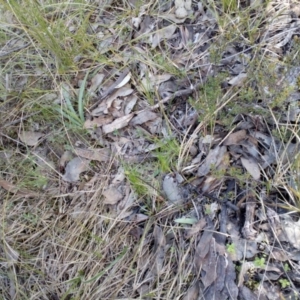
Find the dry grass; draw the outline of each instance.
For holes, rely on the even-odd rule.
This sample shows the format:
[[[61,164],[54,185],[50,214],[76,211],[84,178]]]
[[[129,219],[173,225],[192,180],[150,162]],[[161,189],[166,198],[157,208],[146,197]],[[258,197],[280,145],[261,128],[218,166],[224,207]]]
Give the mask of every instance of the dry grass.
[[[277,17],[257,8],[257,16],[250,16],[251,9],[237,11],[241,1],[213,1],[210,8],[217,16],[219,29],[207,43],[211,46],[195,58],[194,54],[202,43],[187,46],[177,58],[175,49],[153,48],[146,43],[142,52],[135,48],[136,44],[146,38],[149,34],[132,38],[131,18],[137,16],[143,6],[144,11],[155,19],[157,15],[157,2],[141,3],[132,8],[130,1],[84,2],[25,1],[0,1],[0,127],[1,140],[0,145],[0,210],[0,299],[61,299],[181,299],[199,278],[194,269],[194,260],[197,238],[185,239],[184,232],[190,226],[174,223],[175,218],[189,215],[193,207],[199,209],[201,200],[192,194],[188,206],[175,207],[168,204],[160,188],[163,175],[170,171],[186,171],[190,148],[195,144],[199,135],[212,134],[222,126],[230,131],[234,129],[233,120],[239,113],[260,114],[262,108],[256,105],[257,94],[269,101],[268,95],[263,95],[265,86],[274,87],[277,79],[271,76],[278,65],[278,55],[264,45],[273,43],[271,37],[261,32],[264,22],[275,22]],[[104,204],[102,194],[118,171],[118,155],[105,163],[94,163],[78,186],[63,182],[58,163],[65,150],[74,149],[79,143],[87,148],[99,146],[86,129],[82,129],[82,117],[94,99],[75,97],[74,106],[65,108],[65,115],[56,111],[53,104],[65,84],[71,86],[75,95],[86,73],[95,74],[101,69],[121,70],[128,66],[133,68],[136,61],[142,62],[151,70],[166,71],[176,78],[199,76],[200,64],[208,75],[211,70],[205,68],[207,52],[216,65],[220,64],[222,51],[240,42],[254,53],[249,66],[249,75],[243,87],[230,87],[225,91],[216,89],[227,75],[225,68],[202,91],[201,97],[189,98],[191,106],[201,110],[200,119],[192,135],[187,131],[183,134],[173,134],[178,139],[174,145],[162,143],[157,154],[162,154],[159,162],[145,164],[138,175],[146,181],[146,188],[139,194],[136,186],[144,184],[138,178],[127,176],[127,198],[120,205],[112,206]],[[284,154],[276,158],[277,164],[272,173],[263,176],[270,188],[290,197],[281,205],[293,212],[300,211],[299,174],[299,159],[284,161]],[[273,119],[274,127],[270,130],[277,134],[286,151],[290,141],[300,141],[297,118],[294,126],[283,123],[270,103],[266,119]],[[147,91],[133,71],[133,81],[142,105],[154,105],[158,94]],[[23,129],[43,132],[45,137],[34,147],[29,147],[17,137]],[[124,216],[130,209],[148,217],[141,225]],[[171,133],[176,131],[167,111],[161,111]],[[99,22],[99,14],[108,19],[101,32],[92,20]],[[296,46],[285,59],[299,60],[299,51]],[[242,54],[243,50],[228,56],[233,58]],[[276,100],[282,109],[280,94]],[[109,45],[100,43],[111,38]],[[16,51],[2,55],[12,48]],[[188,72],[183,65],[188,62]],[[110,47],[108,52],[102,50],[106,47]],[[222,4],[227,13],[222,13]]]

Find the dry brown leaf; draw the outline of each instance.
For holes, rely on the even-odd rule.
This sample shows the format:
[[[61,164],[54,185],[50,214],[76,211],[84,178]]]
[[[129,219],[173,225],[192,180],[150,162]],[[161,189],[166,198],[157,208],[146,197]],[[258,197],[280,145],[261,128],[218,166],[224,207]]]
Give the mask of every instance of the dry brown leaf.
[[[131,112],[135,105],[138,99],[139,98],[135,95],[131,96],[133,97],[128,97],[131,99],[127,99],[126,102],[124,112],[125,115],[127,115]]]
[[[194,263],[197,269],[199,270],[201,269],[205,259],[210,249],[210,246],[213,235],[213,231],[208,229],[213,229],[211,228],[207,228],[208,230],[203,232],[202,236],[201,236],[200,240],[197,245],[194,259]]]
[[[110,158],[110,151],[108,148],[96,149],[87,149],[75,148],[74,151],[78,156],[91,160],[99,161],[101,162],[105,162],[109,160]]]
[[[235,145],[239,144],[241,141],[245,139],[247,134],[246,130],[239,130],[239,131],[232,133],[226,138],[223,144],[224,146]]]
[[[152,38],[152,48],[156,48],[160,42],[161,40],[166,39],[170,39],[173,35],[177,27],[177,26],[172,24],[170,25],[158,30],[154,35]]]
[[[104,74],[96,74],[92,79],[91,81],[91,85],[89,89],[90,92],[93,92],[97,90],[102,82],[105,76]]]
[[[197,300],[199,295],[200,289],[200,285],[198,281],[194,283],[188,290],[183,299],[184,300]]]
[[[166,175],[163,181],[163,191],[164,191],[166,195],[168,200],[174,204],[178,204],[182,203],[183,199],[180,189],[176,180],[172,175]]]
[[[118,89],[122,87],[130,81],[131,77],[131,73],[129,72],[123,79],[122,81],[115,86],[115,89]]]
[[[134,114],[135,113],[131,113],[131,114],[121,117],[115,120],[111,123],[103,126],[102,129],[104,134],[107,134],[119,129],[126,127],[129,123],[132,118],[133,118]]]
[[[111,123],[113,121],[113,117],[112,116],[108,116],[104,115],[106,116],[95,116],[94,115],[93,120],[86,120],[84,124],[84,128],[87,128],[85,129],[100,127],[107,124]]]
[[[19,136],[20,140],[28,146],[36,146],[39,142],[39,140],[44,134],[38,132],[28,131],[24,131],[19,134]]]
[[[92,116],[96,116],[109,113],[109,110],[115,100],[119,97],[125,97],[130,95],[133,91],[133,88],[132,90],[129,84],[117,89],[112,89],[110,96],[108,96],[105,100],[101,102],[99,106],[93,110],[91,114]]]
[[[34,192],[24,188],[20,188],[13,184],[7,181],[0,178],[0,186],[9,192],[13,194],[15,194],[19,196],[26,197],[34,197],[38,196],[38,193]]]
[[[162,96],[162,91],[167,92],[165,91],[169,91],[170,87],[174,86],[175,85],[173,81],[169,81],[170,78],[172,77],[171,74],[168,74],[154,75],[150,72],[146,72],[148,73],[148,76],[145,76],[141,81],[142,84],[145,90],[149,91],[153,91],[155,86],[156,87],[159,86],[158,90],[161,96]]]
[[[131,218],[130,216],[130,221],[135,223],[139,223],[144,221],[150,218],[149,217],[149,216],[142,214],[134,214]]]
[[[189,229],[186,232],[185,237],[188,238],[192,237],[193,235],[197,234],[206,226],[206,222],[205,218],[203,218],[201,219]]]
[[[243,166],[250,174],[255,180],[259,180],[260,178],[260,169],[258,164],[251,158],[249,158],[241,157],[241,161]]]
[[[220,164],[221,164],[227,152],[227,148],[224,146],[217,146],[209,152],[203,164],[199,167],[197,175],[200,177],[203,176],[207,175],[209,173],[212,166],[216,167]]]
[[[133,126],[142,124],[149,121],[156,119],[158,117],[156,113],[149,111],[143,111],[139,113],[138,112],[137,116],[136,116],[131,120],[130,125],[134,125]]]
[[[72,152],[68,150],[64,152],[60,159],[59,165],[61,170],[64,170],[65,166],[69,160],[70,161],[73,157]]]
[[[282,228],[285,236],[287,238],[288,242],[290,242],[292,246],[299,250],[300,250],[300,220],[299,220],[296,222],[294,222],[290,216],[286,215],[282,216],[283,220],[284,220]]]
[[[123,197],[123,195],[116,187],[112,186],[110,187],[101,194],[105,197],[105,200],[103,202],[104,204],[108,204],[113,205],[118,203]]]
[[[80,178],[80,174],[83,172],[87,171],[89,168],[89,162],[91,161],[82,158],[76,157],[69,162],[66,167],[66,171],[64,175],[62,177],[63,180],[69,182],[75,182],[79,180]]]

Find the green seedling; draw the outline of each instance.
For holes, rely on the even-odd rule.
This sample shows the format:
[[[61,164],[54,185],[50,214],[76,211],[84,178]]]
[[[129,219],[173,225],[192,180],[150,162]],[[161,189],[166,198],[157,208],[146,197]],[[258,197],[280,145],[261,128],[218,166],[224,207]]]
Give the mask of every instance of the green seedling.
[[[289,280],[285,279],[280,279],[279,282],[281,284],[281,288],[285,289],[286,288],[290,286],[290,284]]]
[[[260,257],[255,257],[254,263],[255,267],[260,268],[265,268],[266,264],[265,266],[265,259],[264,257],[258,258]]]
[[[236,252],[235,246],[232,242],[231,244],[228,244],[227,243],[226,248],[229,254],[230,253],[231,254],[235,254]]]
[[[54,109],[60,113],[64,119],[67,119],[73,126],[82,128],[85,119],[84,116],[84,112],[85,94],[85,90],[86,82],[88,77],[88,73],[87,73],[84,78],[83,82],[81,84],[78,95],[77,102],[77,110],[76,112],[75,105],[74,100],[73,100],[69,89],[68,86],[64,85],[61,88],[61,94],[64,101],[59,108],[57,105]]]
[[[287,263],[286,262],[283,266],[284,271],[287,272],[291,270],[289,264]]]

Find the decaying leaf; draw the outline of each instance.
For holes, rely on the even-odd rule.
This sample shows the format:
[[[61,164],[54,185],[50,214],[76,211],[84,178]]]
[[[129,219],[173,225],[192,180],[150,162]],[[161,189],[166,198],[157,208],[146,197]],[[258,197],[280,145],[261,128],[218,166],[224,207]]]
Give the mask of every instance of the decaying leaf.
[[[34,197],[38,196],[38,193],[34,192],[24,188],[20,188],[13,184],[7,181],[0,178],[0,186],[9,192],[13,194],[15,194],[22,197]]]
[[[166,195],[168,200],[174,204],[179,204],[183,202],[183,201],[180,189],[176,180],[172,175],[166,175],[163,181],[163,189]]]
[[[131,112],[134,107],[135,106],[138,99],[139,98],[135,95],[131,96],[133,97],[128,97],[126,98],[131,98],[127,100],[125,105],[124,114],[127,115]]]
[[[131,73],[130,72],[122,79],[123,80],[119,82],[115,87],[115,89],[118,89],[122,87],[129,82],[129,81],[131,77]]]
[[[241,157],[241,160],[242,164],[244,167],[250,174],[255,180],[259,180],[260,178],[260,170],[259,165],[253,160],[255,159],[249,158]]]
[[[62,177],[64,181],[71,182],[75,182],[79,180],[80,178],[80,174],[83,172],[87,171],[89,168],[89,160],[77,157],[76,157],[69,162],[66,167],[66,171],[64,175]]]
[[[88,129],[91,128],[95,128],[100,127],[107,124],[111,123],[113,121],[113,117],[111,116],[105,115],[101,115],[103,116],[96,116],[91,120],[86,120],[84,124],[84,128]]]
[[[201,219],[189,229],[186,232],[185,237],[188,238],[192,237],[193,235],[197,234],[206,226],[206,222],[205,218],[203,218]]]
[[[135,113],[130,113],[132,114],[126,115],[115,120],[111,123],[103,126],[102,129],[104,134],[107,134],[119,129],[126,127],[129,123],[132,118],[133,118],[134,114]]]
[[[224,146],[235,145],[239,144],[240,142],[246,138],[246,134],[247,134],[246,130],[240,130],[230,134],[225,140],[223,144]]]
[[[210,171],[211,168],[213,167],[217,168],[220,163],[222,163],[223,158],[227,151],[226,147],[224,146],[216,146],[214,149],[210,150],[210,151],[204,162],[199,168],[197,174],[199,177],[207,175]]]
[[[164,39],[168,39],[171,38],[175,31],[177,27],[177,26],[172,24],[170,25],[158,30],[154,36],[153,35],[152,42],[152,48],[156,48],[160,42],[160,41]]]
[[[36,146],[39,142],[40,139],[44,134],[38,132],[28,131],[24,131],[19,134],[19,136],[20,140],[28,146]]]
[[[110,150],[106,148],[98,149],[87,149],[75,148],[74,150],[75,154],[83,158],[90,159],[88,160],[93,160],[97,161],[104,162],[108,161],[110,158]]]
[[[183,299],[184,300],[197,300],[198,298],[198,297],[200,290],[200,285],[198,281],[196,282],[192,285],[193,286],[189,288]]]
[[[99,74],[99,73],[97,74],[93,77],[91,81],[91,85],[89,89],[90,92],[93,92],[97,90],[102,82],[105,76],[104,74]]]
[[[105,198],[106,199],[102,202],[105,204],[108,204],[113,205],[119,202],[123,197],[123,195],[116,187],[112,186],[110,187],[102,193]]]
[[[131,120],[130,124],[133,125],[133,126],[142,124],[151,120],[153,120],[157,118],[157,114],[153,112],[149,111],[143,111],[139,113],[138,112],[137,116],[136,116]]]
[[[282,228],[285,235],[285,236],[292,246],[299,250],[300,250],[300,218],[297,222],[293,221],[291,217],[287,215],[283,215],[285,216],[282,216],[283,221],[282,224]]]

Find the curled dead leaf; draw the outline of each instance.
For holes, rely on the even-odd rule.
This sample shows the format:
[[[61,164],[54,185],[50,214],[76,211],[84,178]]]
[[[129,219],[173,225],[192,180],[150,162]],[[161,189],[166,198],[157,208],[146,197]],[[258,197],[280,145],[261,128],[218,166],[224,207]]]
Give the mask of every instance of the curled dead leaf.
[[[110,187],[101,194],[105,197],[105,200],[103,202],[104,204],[108,204],[113,205],[118,203],[123,197],[123,195],[116,187],[112,186]]]
[[[96,116],[91,120],[86,120],[84,124],[84,128],[87,128],[85,129],[100,127],[107,124],[111,123],[113,121],[113,117],[112,116],[108,116],[104,115],[105,116]]]
[[[227,137],[223,143],[224,146],[235,145],[239,144],[240,142],[246,138],[246,130],[239,130],[239,131],[232,133]]]
[[[241,161],[243,166],[250,174],[255,180],[259,180],[260,178],[260,170],[259,165],[253,160],[255,159],[249,158],[241,157]]]
[[[131,113],[131,114],[118,118],[111,123],[103,126],[102,129],[104,134],[107,134],[116,130],[126,127],[129,123],[132,118],[133,118],[134,114],[135,113]]]
[[[109,160],[110,158],[110,150],[106,148],[98,149],[87,149],[75,148],[74,151],[78,156],[91,160],[99,161],[101,162],[105,162]]]
[[[75,182],[79,180],[80,178],[80,174],[83,172],[87,171],[89,168],[89,162],[91,161],[82,158],[76,157],[69,162],[66,167],[66,171],[64,175],[62,177],[64,181],[71,182]]]
[[[19,136],[20,140],[25,144],[28,146],[36,146],[39,142],[40,139],[44,134],[38,132],[28,131],[24,131],[19,134]]]

